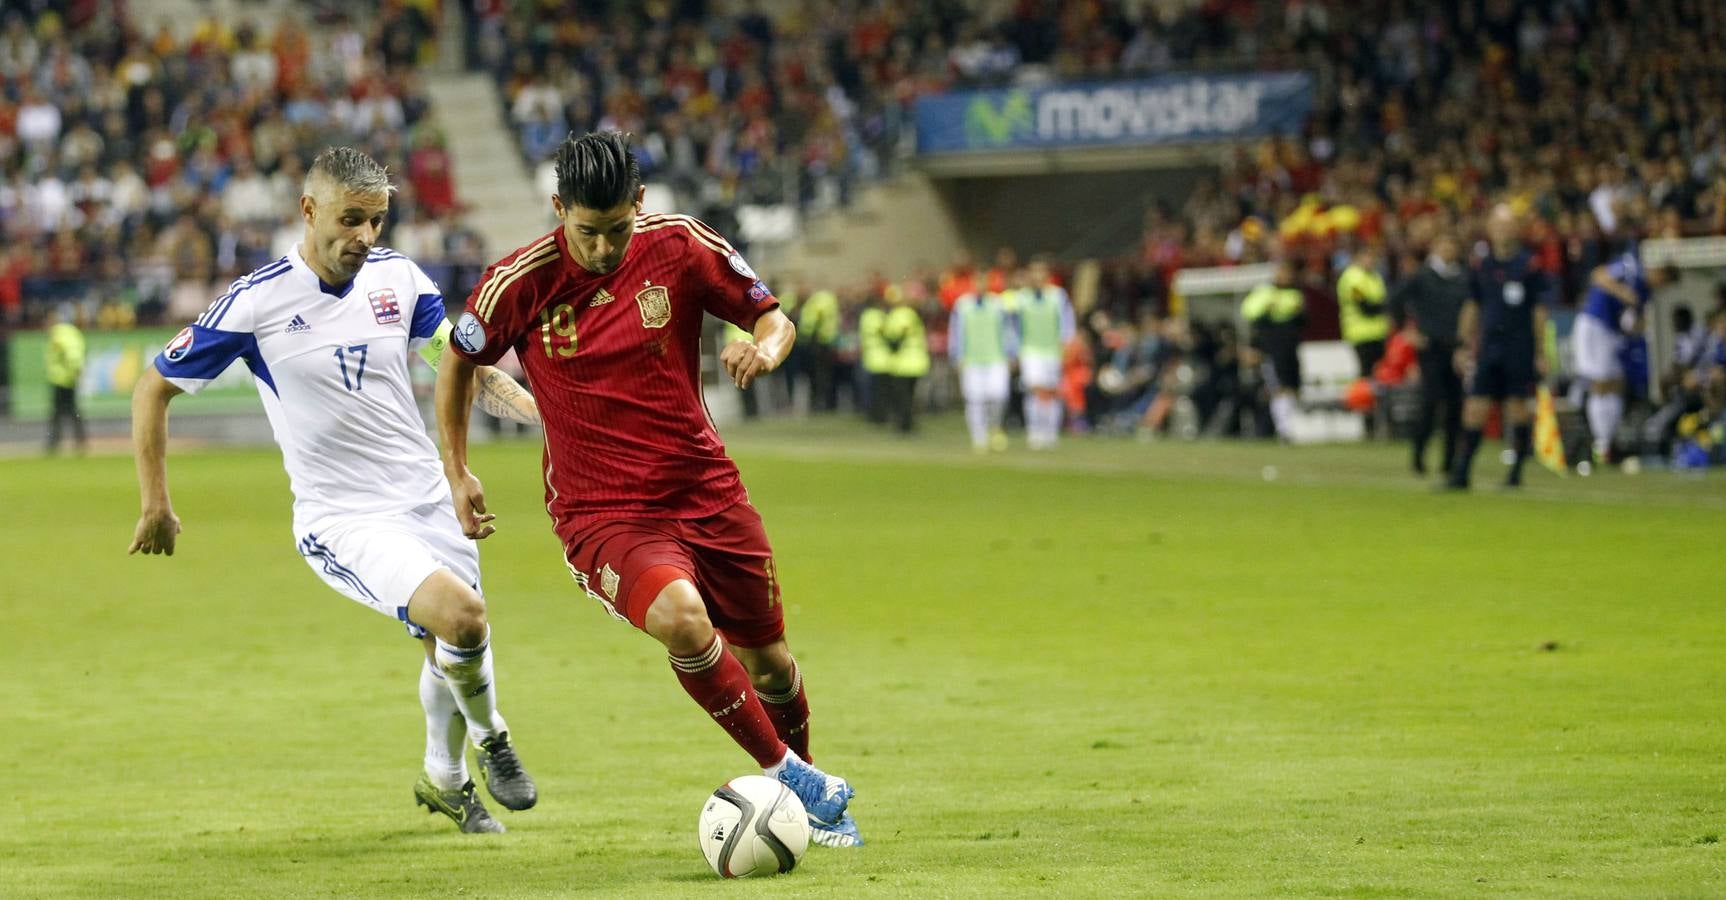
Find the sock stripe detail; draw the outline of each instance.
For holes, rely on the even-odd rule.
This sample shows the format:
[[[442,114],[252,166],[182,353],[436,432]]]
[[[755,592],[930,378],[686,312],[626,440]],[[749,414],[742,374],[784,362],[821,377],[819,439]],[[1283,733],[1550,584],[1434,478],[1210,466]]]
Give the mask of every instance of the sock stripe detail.
[[[484,655],[489,649],[489,638],[474,648],[458,648],[448,644],[441,640],[437,640],[438,651],[462,659],[473,659]]]
[[[694,674],[711,668],[719,662],[724,651],[722,641],[716,634],[709,648],[697,656],[687,657],[669,656],[670,663],[676,669],[687,674]]]
[[[775,693],[757,689],[757,695],[762,702],[781,705],[793,702],[802,690],[802,683],[800,667],[793,660],[793,683],[785,692]]]

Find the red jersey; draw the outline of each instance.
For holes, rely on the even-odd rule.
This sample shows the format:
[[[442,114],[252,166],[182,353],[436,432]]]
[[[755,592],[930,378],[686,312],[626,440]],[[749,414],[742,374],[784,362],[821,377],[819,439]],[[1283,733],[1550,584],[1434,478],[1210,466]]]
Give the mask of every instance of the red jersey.
[[[598,520],[645,516],[684,519],[708,517],[746,499],[740,478],[711,422],[702,397],[699,366],[704,311],[750,331],[760,315],[780,305],[739,254],[711,228],[687,215],[640,215],[623,260],[611,274],[587,272],[569,254],[562,227],[491,265],[471,294],[452,334],[452,345],[464,359],[491,366],[510,348],[516,351],[540,410],[545,430],[544,473],[547,509],[561,538]]]

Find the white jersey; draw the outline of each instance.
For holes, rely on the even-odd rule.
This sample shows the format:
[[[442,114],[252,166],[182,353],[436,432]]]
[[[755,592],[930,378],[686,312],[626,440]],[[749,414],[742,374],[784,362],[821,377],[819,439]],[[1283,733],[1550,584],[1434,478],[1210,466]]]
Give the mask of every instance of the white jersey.
[[[285,256],[235,281],[194,323],[181,331],[155,359],[155,366],[173,385],[195,394],[237,360],[243,360],[252,373],[290,477],[296,533],[303,533],[334,517],[399,513],[450,500],[449,490],[414,396],[408,358],[433,337],[446,316],[440,290],[414,262],[393,251],[375,247],[356,277],[344,290],[328,286],[307,266],[297,245]]]

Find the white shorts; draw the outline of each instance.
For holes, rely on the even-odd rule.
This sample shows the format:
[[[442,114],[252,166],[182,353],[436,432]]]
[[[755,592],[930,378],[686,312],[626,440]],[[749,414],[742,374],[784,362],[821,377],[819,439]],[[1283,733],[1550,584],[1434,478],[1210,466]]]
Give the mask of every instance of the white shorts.
[[[1010,379],[1008,366],[1004,363],[984,366],[966,366],[961,371],[961,391],[966,401],[1005,401],[1009,395]]]
[[[480,590],[479,552],[476,543],[463,535],[451,504],[447,501],[393,515],[357,516],[324,519],[315,530],[300,535],[299,551],[311,568],[333,589],[356,601],[404,623],[412,636],[423,637],[427,632],[409,620],[407,605],[414,592],[438,569],[447,569],[464,582]]]
[[[1061,361],[1057,358],[1038,356],[1020,356],[1020,371],[1021,383],[1026,390],[1054,390],[1059,387],[1061,375]]]
[[[1576,365],[1576,374],[1592,382],[1612,381],[1621,380],[1624,374],[1619,355],[1625,339],[1610,326],[1591,315],[1580,315],[1576,318],[1572,336],[1572,344]]]

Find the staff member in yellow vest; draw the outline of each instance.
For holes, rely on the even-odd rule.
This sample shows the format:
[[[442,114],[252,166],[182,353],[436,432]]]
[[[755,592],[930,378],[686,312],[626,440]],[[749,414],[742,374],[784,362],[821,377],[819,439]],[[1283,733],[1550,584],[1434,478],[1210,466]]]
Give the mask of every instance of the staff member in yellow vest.
[[[887,307],[881,330],[883,342],[889,353],[886,376],[888,421],[903,434],[909,434],[914,430],[916,384],[929,371],[930,365],[926,331],[920,312],[897,285],[889,285],[884,293]]]
[[[1295,275],[1293,265],[1286,260],[1278,263],[1273,282],[1259,285],[1246,295],[1242,303],[1241,313],[1251,330],[1250,346],[1258,353],[1265,382],[1271,394],[1270,408],[1273,423],[1278,436],[1285,441],[1293,441],[1292,424],[1298,404],[1301,374],[1298,350],[1305,321],[1304,294],[1294,285]]]
[[[800,306],[800,311],[796,321],[798,345],[807,345],[807,360],[811,389],[810,412],[830,412],[838,407],[838,386],[836,372],[842,317],[838,295],[831,290],[821,289],[810,292]]]
[[[86,359],[86,342],[83,334],[73,321],[73,314],[70,306],[62,306],[57,310],[54,323],[48,331],[45,352],[46,378],[51,387],[52,401],[47,451],[50,456],[56,454],[61,442],[63,420],[70,420],[76,450],[81,454],[87,450],[87,437],[83,420],[77,405],[77,387]]]
[[[960,373],[961,391],[965,401],[967,423],[974,452],[1005,451],[1007,439],[1001,424],[1010,388],[1009,360],[1016,352],[1016,339],[1007,316],[1002,296],[993,292],[980,294],[974,292],[963,296],[953,306],[949,328],[949,356]]]
[[[860,348],[860,362],[863,372],[859,384],[863,387],[865,415],[870,422],[880,425],[886,421],[885,390],[890,354],[881,335],[886,313],[879,298],[871,294],[859,316],[858,325]]]
[[[1384,354],[1391,327],[1385,281],[1377,269],[1378,257],[1376,248],[1363,244],[1352,256],[1337,282],[1337,295],[1343,338],[1354,348],[1360,367],[1360,376],[1370,379],[1377,364]]]
[[[1061,424],[1061,409],[1058,392],[1061,378],[1061,364],[1064,348],[1075,332],[1075,319],[1067,291],[1053,282],[1046,260],[1036,259],[1029,268],[1027,286],[1020,291],[1018,317],[1021,338],[1019,358],[1021,381],[1025,391],[1024,408],[1028,446],[1033,450],[1053,447],[1057,441]]]

